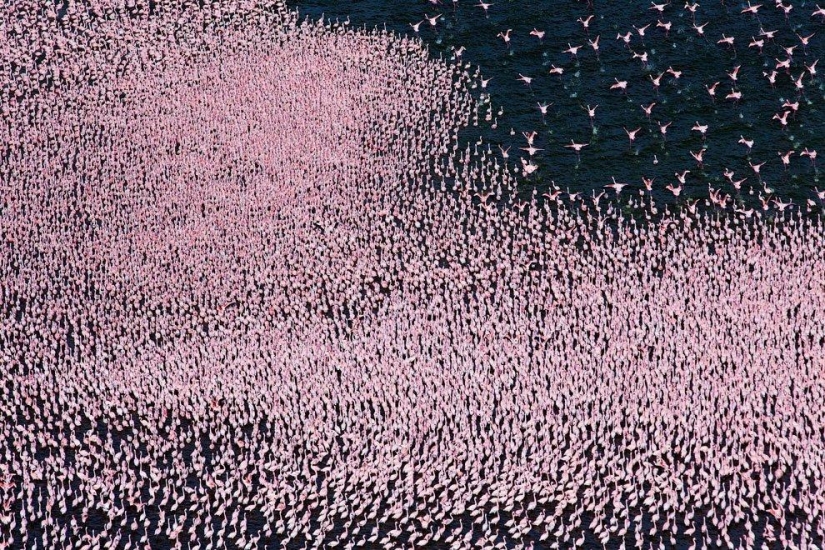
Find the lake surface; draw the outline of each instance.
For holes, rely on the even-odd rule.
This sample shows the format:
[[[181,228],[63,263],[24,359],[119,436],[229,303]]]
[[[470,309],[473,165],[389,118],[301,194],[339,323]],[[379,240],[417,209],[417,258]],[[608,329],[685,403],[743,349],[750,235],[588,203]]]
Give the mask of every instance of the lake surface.
[[[807,148],[825,153],[825,87],[819,70],[814,77],[807,70],[823,53],[822,22],[810,15],[817,8],[813,2],[796,2],[789,14],[767,3],[756,16],[740,13],[746,4],[735,2],[705,2],[694,13],[673,2],[660,13],[644,2],[595,2],[592,10],[582,1],[493,1],[487,15],[477,2],[442,0],[438,6],[419,0],[382,1],[303,0],[289,3],[305,17],[348,20],[352,26],[385,27],[388,31],[421,37],[434,55],[453,60],[457,49],[490,83],[474,91],[491,95],[492,110],[482,107],[478,127],[468,127],[463,137],[472,143],[480,137],[500,156],[498,145],[510,149],[508,163],[520,168],[518,157],[530,158],[522,132],[537,131],[533,161],[540,168],[526,179],[543,192],[552,180],[563,190],[592,192],[615,180],[629,184],[622,196],[644,190],[642,177],[653,178],[653,195],[659,203],[679,203],[709,197],[709,186],[731,196],[739,208],[763,208],[759,198],[772,195],[805,208],[808,198],[820,204],[813,189],[825,187],[815,164],[799,154]],[[789,71],[776,65],[789,58],[785,48],[794,46]],[[578,158],[569,143],[588,143]],[[627,82],[626,94],[610,87],[618,80]],[[593,125],[584,107],[598,105]],[[786,127],[772,117],[789,110]],[[794,151],[786,169],[779,154]],[[575,57],[563,51],[570,46],[582,46]],[[749,165],[764,163],[759,179]],[[511,29],[509,46],[497,35]],[[752,151],[738,141],[741,137],[754,141]],[[702,167],[691,155],[704,149]],[[725,99],[734,89],[742,94],[740,100]],[[682,187],[675,174],[689,169]],[[534,29],[547,33],[541,41],[529,33]],[[639,128],[633,144],[625,131]],[[577,20],[592,15],[588,30]],[[734,38],[733,47],[719,42],[724,36]],[[706,88],[718,82],[715,100]],[[588,42],[599,37],[598,55]],[[629,45],[616,37],[631,32]],[[649,119],[642,107],[655,103]],[[693,126],[707,126],[705,139]],[[434,27],[425,18],[441,14]],[[562,75],[548,73],[553,66],[564,69]],[[684,188],[678,197],[665,187]],[[738,191],[731,182],[747,178]],[[671,122],[665,137],[658,126]],[[519,79],[520,74],[533,79],[529,86]],[[778,72],[773,87],[766,75]],[[658,90],[651,81],[663,73]],[[671,22],[670,32],[655,24]],[[740,65],[735,81],[727,75]],[[762,51],[750,42],[763,39]],[[726,168],[735,172],[731,179],[724,178]],[[539,104],[550,104],[544,117]],[[785,103],[799,103],[795,113]],[[417,34],[410,24],[422,22]],[[682,72],[678,79],[666,70]],[[795,87],[801,74],[803,89]],[[800,37],[809,37],[805,47]]]

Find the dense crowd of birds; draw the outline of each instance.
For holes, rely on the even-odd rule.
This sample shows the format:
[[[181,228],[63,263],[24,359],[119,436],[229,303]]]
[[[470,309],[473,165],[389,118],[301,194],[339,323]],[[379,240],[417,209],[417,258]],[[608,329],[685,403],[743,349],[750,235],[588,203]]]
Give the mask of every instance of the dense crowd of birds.
[[[825,541],[825,359],[825,237],[820,219],[790,214],[766,222],[740,215],[664,210],[658,220],[632,219],[596,195],[572,210],[556,196],[519,193],[519,180],[484,149],[458,148],[458,132],[480,114],[469,66],[432,60],[417,40],[300,20],[277,0],[214,0],[208,3],[76,2],[59,5],[22,0],[3,7],[0,197],[0,548],[472,548],[665,547],[811,548]]]

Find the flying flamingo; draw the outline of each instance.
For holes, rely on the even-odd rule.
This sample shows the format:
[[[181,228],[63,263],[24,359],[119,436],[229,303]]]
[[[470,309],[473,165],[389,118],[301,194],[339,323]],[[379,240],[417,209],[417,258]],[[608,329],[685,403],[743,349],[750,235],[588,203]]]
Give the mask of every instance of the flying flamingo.
[[[628,137],[630,146],[632,147],[632,145],[635,140],[638,133],[641,129],[641,127],[640,127],[633,130],[629,130],[625,127],[624,130]]]

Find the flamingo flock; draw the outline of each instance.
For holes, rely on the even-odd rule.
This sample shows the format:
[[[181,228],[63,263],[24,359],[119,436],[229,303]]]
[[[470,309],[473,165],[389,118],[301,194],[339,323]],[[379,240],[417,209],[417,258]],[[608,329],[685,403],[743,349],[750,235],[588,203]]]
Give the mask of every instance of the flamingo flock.
[[[49,4],[22,0],[3,6],[0,156],[0,548],[58,549],[465,548],[821,548],[825,542],[825,235],[821,221],[779,202],[761,217],[750,210],[662,209],[637,219],[595,193],[571,204],[554,184],[543,196],[520,185],[520,179],[483,140],[460,148],[458,132],[477,121],[481,107],[471,92],[479,78],[468,63],[433,60],[418,39],[300,19],[279,0],[222,0],[174,5],[140,1]],[[710,189],[714,202],[727,202],[720,190]]]

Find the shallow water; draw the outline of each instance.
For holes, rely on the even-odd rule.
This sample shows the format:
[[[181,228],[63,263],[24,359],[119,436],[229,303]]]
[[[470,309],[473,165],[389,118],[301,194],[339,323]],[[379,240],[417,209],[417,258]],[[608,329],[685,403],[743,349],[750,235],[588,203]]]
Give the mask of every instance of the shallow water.
[[[300,0],[289,3],[304,16],[351,22],[351,26],[384,27],[389,31],[415,36],[410,24],[424,20],[419,35],[434,54],[453,59],[455,48],[466,47],[462,59],[480,68],[492,100],[492,121],[487,121],[482,109],[478,127],[467,128],[463,137],[473,144],[480,136],[499,155],[497,145],[511,147],[509,163],[519,167],[518,156],[529,157],[517,148],[528,146],[521,132],[537,131],[535,162],[540,168],[526,180],[543,192],[552,180],[563,190],[592,192],[611,182],[611,178],[631,184],[623,193],[643,190],[642,177],[654,178],[654,197],[660,202],[683,204],[691,198],[708,198],[708,185],[734,197],[739,205],[761,208],[759,194],[767,194],[748,164],[766,162],[761,172],[763,182],[779,196],[804,206],[806,199],[816,200],[813,188],[823,188],[820,171],[799,153],[805,148],[825,151],[825,84],[820,75],[805,78],[802,95],[781,69],[774,89],[764,75],[786,56],[782,48],[797,45],[789,73],[794,79],[825,52],[822,24],[810,17],[814,2],[796,2],[787,20],[783,12],[766,3],[757,18],[739,11],[746,5],[738,2],[703,2],[695,14],[696,25],[707,23],[704,39],[693,29],[694,17],[677,2],[666,8],[661,20],[673,22],[668,38],[656,24],[658,14],[643,1],[597,2],[591,11],[584,2],[514,0],[494,2],[487,19],[476,2],[443,0],[437,7],[420,0],[381,1]],[[787,129],[772,117],[786,100],[800,103],[798,114],[789,116]],[[776,31],[775,41],[766,43],[763,52],[747,45],[761,30]],[[740,102],[724,99],[734,82],[725,74],[741,64],[736,87],[743,94]],[[674,173],[691,170],[679,199],[664,187],[679,184]],[[666,74],[657,93],[650,79],[670,67],[683,72],[678,81]],[[734,170],[736,180],[748,177],[739,192],[723,176],[725,168]],[[571,142],[588,143],[579,160],[573,151],[563,147]],[[628,81],[627,95],[610,89],[616,78]],[[777,153],[796,150],[786,171]],[[716,42],[724,35],[734,37],[735,52]],[[599,105],[592,129],[584,105]],[[689,154],[707,148],[702,169]],[[576,59],[563,52],[569,44],[583,46]],[[756,141],[750,154],[738,141],[741,135]],[[598,58],[585,41],[601,36]],[[643,128],[631,147],[624,130]],[[705,141],[692,127],[697,122],[709,126]],[[495,35],[512,28],[510,48]],[[630,49],[615,36],[633,30]],[[648,53],[648,67],[632,57],[631,51]],[[672,122],[664,141],[655,122]],[[587,34],[576,19],[594,15]],[[704,87],[720,81],[715,102]],[[529,34],[533,28],[548,31],[542,42]],[[649,122],[640,106],[656,102]],[[551,64],[566,69],[562,76],[547,74]],[[815,33],[804,52],[798,37]],[[435,28],[423,18],[443,13]],[[519,74],[535,78],[529,88],[518,79]],[[553,103],[544,118],[536,104]],[[633,28],[651,24],[642,39]]]

